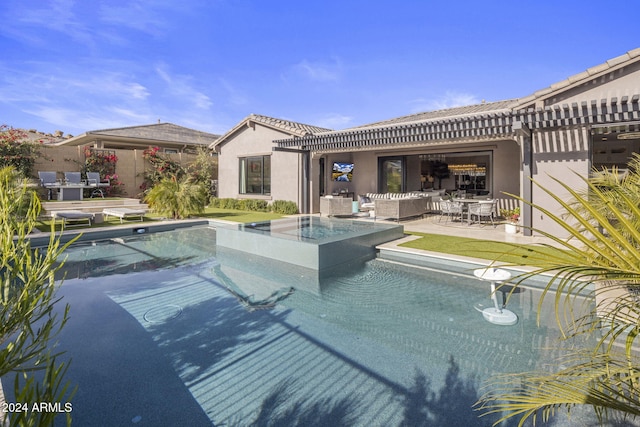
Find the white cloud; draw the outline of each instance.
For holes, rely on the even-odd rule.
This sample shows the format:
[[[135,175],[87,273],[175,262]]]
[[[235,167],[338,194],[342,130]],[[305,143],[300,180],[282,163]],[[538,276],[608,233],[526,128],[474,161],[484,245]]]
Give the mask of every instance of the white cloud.
[[[7,32],[12,33],[16,37],[32,43],[49,43],[46,34],[42,32],[42,28],[62,34],[81,44],[95,48],[96,43],[91,28],[86,25],[83,19],[79,18],[75,12],[76,0],[52,0],[54,1],[44,3],[44,6],[40,8],[22,8],[17,17],[17,22],[13,24],[9,21]],[[40,37],[34,37],[33,33],[39,33]]]
[[[316,82],[328,82],[340,80],[343,72],[343,67],[340,61],[337,58],[330,62],[311,62],[305,59],[293,66],[289,74],[293,73],[294,75],[301,76],[309,80]]]
[[[156,36],[161,35],[167,26],[167,21],[161,18],[159,14],[154,10],[155,2],[131,1],[119,6],[115,6],[111,4],[101,6],[99,10],[99,20],[105,24],[120,27],[125,27]]]
[[[191,104],[197,108],[205,110],[209,109],[213,104],[209,96],[202,92],[192,86],[193,80],[192,76],[182,75],[171,75],[166,69],[165,65],[156,66],[156,71],[160,77],[166,84],[165,90],[174,97],[178,98],[177,102],[187,104]]]
[[[446,93],[438,98],[432,99],[426,99],[422,98],[411,101],[413,105],[411,109],[412,113],[439,110],[469,105],[478,104],[481,102],[475,95],[451,91],[447,91]]]
[[[320,118],[313,123],[318,126],[335,130],[338,130],[350,127],[353,121],[353,117],[344,115],[337,113],[332,113]]]
[[[243,92],[233,85],[226,79],[219,79],[220,84],[227,94],[227,101],[231,104],[237,106],[245,106],[248,102],[248,98]]]

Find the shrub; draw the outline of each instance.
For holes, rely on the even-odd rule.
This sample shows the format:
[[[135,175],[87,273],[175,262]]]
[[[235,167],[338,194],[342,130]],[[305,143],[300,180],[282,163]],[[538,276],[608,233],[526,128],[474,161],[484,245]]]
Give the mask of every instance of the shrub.
[[[11,128],[5,125],[0,125],[0,167],[9,166],[13,167],[22,177],[29,178],[33,172],[36,157],[40,155],[40,144],[28,141],[26,132]]]
[[[161,156],[158,152],[160,147],[150,147],[143,151],[143,158],[151,165],[151,169],[146,169],[144,173],[144,180],[141,188],[146,195],[155,185],[164,180],[173,177],[180,181],[186,174],[186,170],[179,163],[174,161],[167,157]]]
[[[245,206],[244,210],[254,211],[261,212],[267,212],[269,211],[269,207],[267,201],[263,200],[246,199],[242,201],[244,201],[245,202]]]
[[[274,213],[282,214],[287,215],[298,214],[299,212],[297,205],[295,202],[283,200],[276,200],[272,202],[271,208]]]
[[[178,179],[175,175],[158,182],[146,195],[145,200],[153,210],[162,215],[175,219],[180,219],[188,217],[193,214],[203,213],[206,204],[208,195],[207,189],[202,183],[195,183],[186,178]]]
[[[85,164],[85,172],[95,172],[99,173],[102,179],[108,179],[111,185],[105,189],[108,196],[114,196],[122,193],[122,187],[124,184],[120,182],[116,170],[118,158],[114,151],[106,150],[94,149],[88,146],[84,146]]]
[[[239,204],[238,203],[239,201],[235,199],[231,198],[221,198],[219,199],[218,200],[218,206],[216,207],[223,209],[238,209]]]

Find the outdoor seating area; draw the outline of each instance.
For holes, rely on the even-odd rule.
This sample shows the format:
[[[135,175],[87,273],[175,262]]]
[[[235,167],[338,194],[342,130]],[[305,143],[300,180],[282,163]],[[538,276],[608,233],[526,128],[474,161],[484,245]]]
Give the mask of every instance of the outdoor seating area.
[[[353,202],[351,197],[344,197],[329,195],[320,198],[320,216],[349,217],[353,216],[362,217],[369,217],[382,220],[393,220],[398,221],[410,218],[422,217],[426,214],[434,214],[439,215],[438,222],[449,223],[455,221],[469,225],[478,224],[490,224],[496,227],[498,220],[498,200],[474,195],[463,192],[456,192],[450,195],[445,194],[444,190],[433,191],[398,193],[368,193],[358,196],[358,202]]]
[[[444,216],[446,218],[445,223],[449,221],[454,221],[457,217],[461,223],[466,219],[467,225],[489,223],[495,227],[498,217],[498,212],[497,207],[498,201],[494,199],[460,198],[453,197],[453,198],[440,201],[440,222]]]
[[[104,197],[103,188],[107,187],[111,184],[100,180],[99,173],[87,172],[88,179],[83,180],[81,172],[64,172],[64,178],[58,178],[58,172],[52,171],[39,171],[38,173],[41,187],[47,189],[47,200],[54,200],[54,198],[61,201],[68,200],[83,200],[84,196],[84,190],[93,188],[95,190],[91,193],[91,197],[98,195]]]

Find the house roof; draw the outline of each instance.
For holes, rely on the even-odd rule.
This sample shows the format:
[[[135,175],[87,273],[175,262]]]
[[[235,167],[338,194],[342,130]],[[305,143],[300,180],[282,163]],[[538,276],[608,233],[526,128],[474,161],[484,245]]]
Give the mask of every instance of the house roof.
[[[580,101],[588,106],[578,111],[576,106],[557,105],[556,98],[563,99],[561,95],[577,87],[589,88],[592,83],[601,81],[604,76],[615,71],[631,65],[640,62],[640,47],[589,69],[523,98],[477,104],[414,114],[368,124],[344,130],[306,136],[299,139],[284,139],[275,141],[280,147],[289,148],[303,146],[307,149],[317,150],[374,145],[398,144],[400,141],[407,142],[446,140],[455,138],[486,137],[511,133],[513,117],[517,115],[531,126],[535,126],[536,122],[559,125],[566,123],[603,123],[611,121],[625,121],[636,120],[638,113],[638,95],[640,88],[635,92],[635,96],[597,100],[587,99]],[[614,117],[619,103],[626,112],[624,117]],[[562,108],[564,118],[557,120],[555,111]],[[521,116],[534,111],[537,115]],[[626,105],[631,97],[631,104]]]
[[[551,98],[555,95],[594,80],[594,79],[635,62],[640,61],[640,47],[630,51],[624,54],[597,65],[577,74],[573,75],[546,88],[539,90],[524,98],[520,98],[518,104],[513,107],[513,110],[521,109],[543,100]]]
[[[170,123],[159,123],[154,124],[89,131],[81,135],[58,142],[54,145],[66,145],[73,146],[89,144],[99,140],[111,145],[119,147],[134,147],[154,145],[166,147],[205,146],[209,146],[219,138],[219,135],[208,133],[187,128]]]
[[[262,115],[252,114],[244,119],[214,142],[211,146],[211,148],[221,145],[227,142],[231,136],[240,130],[245,127],[250,127],[256,123],[279,131],[285,134],[289,137],[299,137],[326,132],[332,132],[331,129],[324,128],[292,121],[274,118]]]
[[[376,122],[347,129],[345,131],[376,127],[386,127],[395,125],[446,119],[459,118],[470,116],[475,116],[485,114],[505,112],[510,112],[513,107],[519,104],[518,99],[507,100],[492,102],[484,102],[477,104],[456,107],[413,114],[390,119],[388,120]]]

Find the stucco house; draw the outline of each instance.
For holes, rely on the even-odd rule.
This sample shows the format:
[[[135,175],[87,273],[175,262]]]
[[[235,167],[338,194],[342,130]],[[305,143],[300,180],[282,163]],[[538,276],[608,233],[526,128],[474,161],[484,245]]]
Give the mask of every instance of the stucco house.
[[[35,171],[56,172],[60,180],[65,172],[81,171],[85,161],[85,147],[115,155],[117,159],[116,173],[121,184],[118,188],[121,195],[131,197],[139,197],[144,179],[143,174],[147,166],[143,154],[146,149],[152,146],[158,146],[163,155],[175,161],[186,165],[194,160],[199,147],[209,148],[220,136],[187,128],[170,123],[158,123],[154,124],[88,131],[78,136],[48,142],[42,145],[42,155],[36,160]]]
[[[513,206],[514,201],[507,193],[519,195],[540,205],[555,209],[552,199],[530,182],[531,178],[553,189],[552,177],[557,177],[576,188],[585,187],[580,177],[587,177],[592,169],[616,166],[624,168],[631,153],[640,151],[640,49],[635,49],[525,97],[410,115],[339,131],[334,131],[258,116],[250,116],[212,145],[220,155],[219,189],[221,197],[283,199],[295,201],[303,213],[318,212],[320,196],[341,191],[356,195],[371,192],[397,192],[418,191],[432,187],[466,191],[499,199],[501,208]],[[525,206],[521,217],[524,225],[554,232],[555,225],[542,214],[535,213]],[[335,180],[334,167],[353,168],[349,181]],[[271,165],[270,169],[255,167],[253,160]],[[263,127],[262,121],[276,123],[282,126]],[[439,174],[442,164],[446,165],[445,174]]]
[[[300,155],[297,149],[290,150],[286,149],[274,151],[276,139],[297,138],[331,131],[328,129],[260,115],[251,114],[219,138],[211,147],[215,149],[219,156],[218,169],[218,196],[222,198],[251,198],[269,200],[288,200],[296,202],[299,207],[310,205],[304,194],[307,188],[304,184],[308,179],[300,174],[308,167],[303,164],[305,157]],[[225,161],[219,161],[224,157]]]

